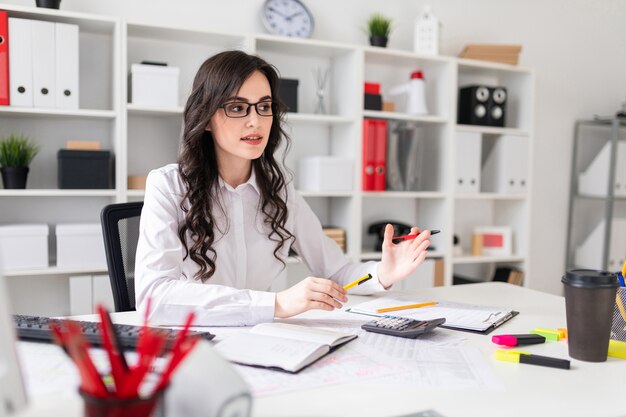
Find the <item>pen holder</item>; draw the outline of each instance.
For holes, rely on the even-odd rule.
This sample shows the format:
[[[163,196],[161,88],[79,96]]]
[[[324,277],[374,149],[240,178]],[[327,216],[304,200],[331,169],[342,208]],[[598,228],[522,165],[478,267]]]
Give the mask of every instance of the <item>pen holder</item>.
[[[614,307],[612,324],[611,333],[611,339],[622,341],[626,341],[626,287],[619,287],[617,290],[615,306]]]
[[[96,397],[79,389],[79,393],[83,399],[85,406],[84,417],[164,417],[164,410],[163,401],[165,389],[159,391],[149,397],[124,399],[114,398],[102,398]]]

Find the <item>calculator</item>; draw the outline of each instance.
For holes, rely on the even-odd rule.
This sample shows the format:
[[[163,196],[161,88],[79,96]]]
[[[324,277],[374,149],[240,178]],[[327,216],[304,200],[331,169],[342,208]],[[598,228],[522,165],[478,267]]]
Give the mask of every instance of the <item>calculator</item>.
[[[407,338],[414,338],[439,326],[445,322],[445,318],[440,318],[428,320],[418,320],[404,317],[390,316],[384,316],[366,323],[360,327],[366,331]]]

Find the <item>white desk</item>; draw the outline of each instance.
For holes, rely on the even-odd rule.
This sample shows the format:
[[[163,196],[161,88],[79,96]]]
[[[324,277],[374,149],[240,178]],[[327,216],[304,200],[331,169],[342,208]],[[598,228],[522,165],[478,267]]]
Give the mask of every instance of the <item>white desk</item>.
[[[605,363],[589,363],[573,360],[570,371],[530,365],[495,361],[492,357],[496,347],[489,336],[463,333],[471,344],[480,348],[504,386],[504,391],[485,390],[468,392],[404,389],[397,386],[357,382],[255,399],[253,416],[257,417],[368,416],[374,417],[401,416],[433,408],[445,417],[492,416],[595,416],[626,416],[626,397],[624,393],[626,386],[626,360],[609,357]],[[438,300],[457,301],[477,304],[506,306],[519,311],[519,315],[499,328],[495,333],[527,333],[535,327],[557,328],[566,326],[564,298],[502,283],[484,283],[419,290],[419,295]],[[77,396],[77,402],[50,406],[49,399],[34,400],[34,406],[24,415],[33,416],[54,415],[49,411],[60,407],[65,417],[81,411]],[[566,343],[552,342],[523,348],[537,354],[568,358]],[[115,313],[114,320],[119,323],[137,324],[139,320],[136,313]],[[364,301],[365,297],[352,296],[350,305]],[[325,312],[310,312],[302,317],[315,317]],[[219,335],[219,328],[214,331]]]

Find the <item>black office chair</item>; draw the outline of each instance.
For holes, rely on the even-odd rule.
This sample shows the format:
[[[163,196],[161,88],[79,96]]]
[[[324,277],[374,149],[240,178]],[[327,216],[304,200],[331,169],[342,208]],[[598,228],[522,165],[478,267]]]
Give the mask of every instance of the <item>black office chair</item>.
[[[108,269],[116,312],[129,311],[135,311],[135,296],[134,277],[135,257],[139,232],[139,222],[144,202],[128,202],[130,203],[112,204],[104,207],[101,213],[101,219]]]

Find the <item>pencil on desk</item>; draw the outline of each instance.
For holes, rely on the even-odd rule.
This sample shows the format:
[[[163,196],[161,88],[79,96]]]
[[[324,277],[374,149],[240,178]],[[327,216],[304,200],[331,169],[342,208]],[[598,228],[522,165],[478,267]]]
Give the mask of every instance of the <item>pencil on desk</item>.
[[[382,313],[401,310],[407,309],[411,309],[424,307],[436,305],[438,303],[436,302],[423,302],[425,303],[410,304],[406,305],[389,307],[377,309],[376,312],[378,313]]]

